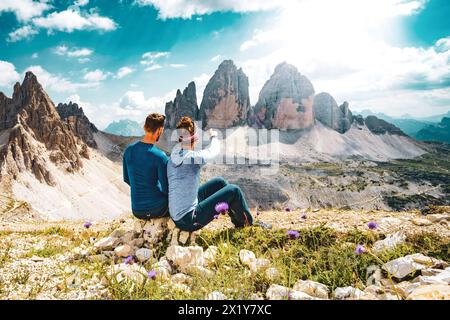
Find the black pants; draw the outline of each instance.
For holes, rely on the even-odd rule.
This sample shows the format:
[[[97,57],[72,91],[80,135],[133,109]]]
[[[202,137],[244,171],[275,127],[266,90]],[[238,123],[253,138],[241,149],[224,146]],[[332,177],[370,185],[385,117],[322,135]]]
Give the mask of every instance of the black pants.
[[[202,228],[211,222],[218,213],[215,210],[215,206],[222,201],[228,203],[229,207],[228,213],[233,224],[237,227],[241,227],[253,224],[253,219],[244,196],[240,188],[236,185],[227,183],[227,181],[220,177],[217,177],[200,186],[198,193],[198,200],[199,202],[195,210],[187,214],[181,219],[175,223],[179,229],[191,232]]]

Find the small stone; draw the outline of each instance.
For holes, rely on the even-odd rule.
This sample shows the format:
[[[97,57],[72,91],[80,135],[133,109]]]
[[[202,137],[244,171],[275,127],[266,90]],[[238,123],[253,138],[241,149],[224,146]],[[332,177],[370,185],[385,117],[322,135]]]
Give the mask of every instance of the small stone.
[[[267,278],[268,279],[273,282],[274,282],[280,279],[280,273],[277,268],[273,267],[269,267],[271,268],[266,269],[265,274]]]
[[[187,244],[190,236],[190,233],[186,231],[180,231],[179,235],[178,240],[180,244],[185,245]]]
[[[382,251],[392,250],[406,241],[406,235],[402,232],[400,231],[393,234],[388,235],[385,239],[377,241],[374,243],[372,248],[374,253],[377,254],[384,252]]]
[[[364,292],[356,288],[349,286],[347,287],[340,287],[336,288],[333,294],[334,297],[339,300],[348,299],[353,300],[357,300],[362,298],[365,294]]]
[[[153,255],[153,251],[149,249],[145,248],[141,248],[137,250],[136,250],[135,254],[137,258],[140,262],[145,262],[149,260]]]
[[[171,277],[171,281],[174,283],[185,284],[189,284],[192,282],[192,278],[189,276],[185,274],[181,273],[177,273]]]
[[[318,282],[313,281],[309,280],[300,280],[293,286],[293,290],[303,292],[311,296],[316,297],[322,299],[328,299],[328,297],[329,291],[327,286]]]
[[[191,266],[185,268],[184,271],[189,274],[192,275],[196,275],[201,277],[210,278],[214,277],[214,273],[215,274],[213,271],[202,266],[195,265],[191,265]]]
[[[129,245],[136,248],[141,248],[144,244],[144,239],[142,238],[138,238],[136,239],[135,239],[129,242]]]
[[[263,258],[259,258],[249,264],[249,268],[251,272],[255,274],[263,271],[269,267],[270,265],[270,260]]]
[[[206,300],[226,300],[227,298],[224,294],[218,291],[213,291],[207,295]]]
[[[183,272],[192,266],[203,266],[204,264],[203,249],[198,246],[183,247],[175,245],[168,247],[166,254],[167,259],[171,261]]]
[[[110,259],[104,254],[99,254],[95,255],[89,256],[89,261],[93,262],[104,263],[102,262],[106,262]]]
[[[289,298],[289,294],[292,290],[290,288],[275,284],[272,284],[269,288],[266,293],[266,298],[269,300],[286,300]]]
[[[431,214],[433,215],[428,215],[427,218],[429,220],[433,223],[439,223],[443,221],[450,221],[450,214]]]
[[[417,288],[408,296],[407,300],[450,300],[450,285],[444,285],[440,284],[438,285],[428,285],[420,286]]]
[[[36,256],[32,256],[30,259],[30,261],[36,262],[40,262],[44,261],[44,258]]]
[[[248,250],[242,249],[239,253],[239,257],[242,264],[246,266],[250,266],[251,263],[256,261],[256,256],[254,252]]]
[[[112,266],[108,272],[108,276],[115,276],[117,281],[120,282],[125,279],[129,279],[138,283],[142,283],[146,278],[147,270],[137,264],[128,264],[122,263],[118,264]]]
[[[413,223],[418,226],[428,226],[432,224],[432,222],[430,220],[422,218],[416,218],[412,220]]]
[[[430,267],[441,266],[445,266],[446,262],[425,256],[419,253],[414,254],[399,258],[388,262],[383,265],[383,269],[390,273],[394,278],[401,279],[417,271],[425,269]]]
[[[130,245],[126,244],[119,246],[114,249],[115,254],[119,257],[126,257],[130,256],[134,254],[134,250]]]
[[[107,250],[111,250],[115,247],[119,240],[118,238],[114,237],[106,237],[97,241],[94,245],[95,248],[103,251]]]
[[[264,300],[264,297],[259,293],[253,293],[250,298],[252,300]]]
[[[210,246],[205,250],[204,255],[204,260],[206,265],[211,266],[215,264],[215,260],[218,250],[219,249],[215,246]]]

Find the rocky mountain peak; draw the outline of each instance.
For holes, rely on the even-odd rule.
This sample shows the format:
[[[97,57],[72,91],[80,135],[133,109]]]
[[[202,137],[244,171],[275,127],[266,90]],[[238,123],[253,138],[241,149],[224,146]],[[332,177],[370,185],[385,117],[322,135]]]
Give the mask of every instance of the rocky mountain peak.
[[[37,179],[50,185],[54,183],[51,172],[46,164],[47,159],[70,172],[76,171],[82,167],[81,157],[89,157],[87,147],[81,140],[76,137],[68,125],[62,121],[53,103],[39,83],[35,75],[31,72],[27,72],[22,84],[17,83],[14,87],[14,93],[12,98],[0,98],[0,132],[6,139],[6,143],[0,148],[0,165],[1,177],[5,174],[15,177],[22,171],[31,171]]]
[[[273,74],[263,87],[260,93],[258,101],[254,108],[250,123],[254,126],[260,128],[264,127],[269,129],[273,128],[286,129],[303,129],[312,127],[314,125],[313,102],[315,91],[313,86],[307,77],[301,74],[296,67],[285,62],[276,66]]]
[[[241,68],[237,68],[232,60],[224,60],[219,66],[212,78],[209,81],[204,91],[203,99],[200,108],[200,117],[203,122],[203,128],[226,128],[246,124],[248,113],[250,109],[250,102],[248,89],[249,85],[248,78]]]
[[[66,122],[71,129],[75,135],[82,139],[87,145],[93,148],[97,148],[97,144],[94,138],[94,133],[98,132],[98,130],[94,124],[89,121],[83,110],[77,103],[72,103],[71,101],[68,103],[59,103],[56,109],[58,113],[62,120]]]
[[[165,126],[171,129],[175,129],[176,125],[183,116],[188,116],[197,121],[198,117],[199,109],[197,103],[196,91],[196,87],[194,82],[190,82],[187,87],[183,91],[183,93],[178,89],[174,100],[166,103],[165,110],[166,119]]]
[[[324,92],[315,96],[314,101],[314,110],[315,118],[323,124],[341,133],[344,133],[349,130],[353,121],[353,116],[349,108],[348,102],[345,102],[339,107],[336,101],[329,93]]]

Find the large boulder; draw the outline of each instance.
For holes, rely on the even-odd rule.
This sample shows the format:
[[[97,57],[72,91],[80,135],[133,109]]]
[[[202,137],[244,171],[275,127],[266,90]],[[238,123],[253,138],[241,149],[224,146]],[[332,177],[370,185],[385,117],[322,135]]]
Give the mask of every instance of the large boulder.
[[[248,79],[241,68],[237,69],[232,60],[226,60],[221,63],[213,76],[209,81],[204,91],[203,98],[200,108],[200,117],[202,121],[203,128],[229,128],[247,123],[247,118],[250,107],[249,90],[248,92],[249,84]]]
[[[285,129],[303,129],[312,127],[314,124],[314,118],[313,105],[315,92],[312,83],[304,75],[300,74],[296,67],[285,62],[276,66],[275,70],[271,77],[265,84],[260,92],[258,101],[254,108],[250,121],[252,126],[259,128],[266,128],[270,129],[274,128]]]
[[[187,87],[183,90],[182,94],[180,90],[177,90],[176,96],[174,100],[166,103],[165,110],[166,119],[165,126],[171,129],[175,129],[177,124],[182,117],[185,116],[191,117],[193,120],[197,120],[199,111],[197,103],[196,91],[196,87],[194,82],[190,82]]]

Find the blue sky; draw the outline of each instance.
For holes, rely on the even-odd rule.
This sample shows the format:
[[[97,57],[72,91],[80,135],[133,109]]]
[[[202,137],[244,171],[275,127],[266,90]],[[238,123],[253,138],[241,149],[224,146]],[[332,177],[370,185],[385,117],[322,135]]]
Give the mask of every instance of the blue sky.
[[[25,70],[32,70],[56,103],[71,100],[79,102],[93,122],[103,128],[112,121],[127,118],[140,121],[149,111],[162,111],[166,102],[173,99],[177,88],[182,89],[192,80],[196,81],[199,103],[205,85],[221,61],[230,57],[249,76],[252,105],[256,103],[259,91],[278,63],[285,61],[293,64],[313,82],[317,92],[326,91],[334,95],[339,104],[348,99],[353,110],[370,109],[394,115],[410,114],[420,116],[443,113],[450,110],[450,36],[450,3],[445,0],[294,0],[279,1],[259,0],[248,1],[228,0],[215,1],[201,0],[125,0],[121,1],[93,0],[1,0],[0,5],[0,90],[10,95],[13,83],[22,79]]]

